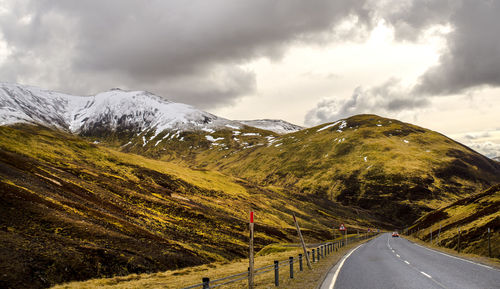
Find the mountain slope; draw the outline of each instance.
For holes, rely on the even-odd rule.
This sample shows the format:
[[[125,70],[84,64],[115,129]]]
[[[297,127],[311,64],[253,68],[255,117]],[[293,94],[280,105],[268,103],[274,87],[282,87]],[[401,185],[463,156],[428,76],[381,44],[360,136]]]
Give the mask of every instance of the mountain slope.
[[[249,126],[265,130],[268,130],[280,134],[284,134],[296,132],[305,128],[282,120],[260,119],[262,120],[239,120],[238,122],[242,123]]]
[[[60,131],[32,125],[0,126],[0,262],[3,273],[0,277],[0,288],[43,288],[60,282],[134,273],[153,272],[205,263],[216,260],[227,260],[247,256],[247,216],[250,209],[256,211],[256,249],[271,243],[296,241],[296,233],[289,215],[294,212],[299,216],[306,238],[313,242],[330,237],[332,223],[344,222],[353,227],[370,227],[378,224],[374,217],[362,209],[353,210],[322,198],[291,193],[275,187],[262,187],[209,170],[194,170],[172,163],[153,160],[131,154],[127,154],[93,144],[82,138]]]
[[[27,122],[56,127],[86,136],[127,139],[137,135],[151,132],[155,136],[165,131],[170,132],[212,132],[223,129],[239,129],[249,126],[282,134],[299,130],[301,127],[279,120],[231,121],[197,109],[188,105],[169,101],[145,91],[126,91],[115,89],[92,96],[77,96],[59,93],[30,86],[6,83],[0,83],[0,125],[4,125]]]
[[[467,253],[473,253],[488,256],[488,241],[487,232],[489,227],[491,232],[492,258],[500,258],[500,185],[497,185],[487,190],[456,201],[451,204],[427,214],[415,222],[409,229],[414,232],[415,236],[426,241],[430,241],[432,230],[433,238],[433,242],[445,247],[454,249],[458,249],[458,227],[461,231],[460,242],[461,251]]]
[[[337,200],[346,205],[355,205],[372,210],[395,224],[405,225],[412,222],[425,213],[457,199],[500,182],[500,165],[470,149],[438,133],[413,125],[372,115],[360,115],[333,123],[323,125],[278,137],[268,142],[262,142],[249,149],[228,150],[219,152],[207,151],[198,153],[193,162],[199,166],[217,169],[262,185],[274,185],[305,194],[311,194]]]
[[[102,130],[113,132],[129,131],[131,133],[136,133],[151,129],[160,132],[166,129],[195,130],[224,127],[226,125],[241,125],[236,122],[230,121],[196,109],[188,105],[168,101],[150,93],[142,91],[126,91],[115,89],[92,96],[77,96],[58,93],[33,87],[14,84],[0,83],[0,104],[2,108],[1,121],[3,125],[21,122],[33,122],[48,126],[54,126],[85,135],[99,134]]]

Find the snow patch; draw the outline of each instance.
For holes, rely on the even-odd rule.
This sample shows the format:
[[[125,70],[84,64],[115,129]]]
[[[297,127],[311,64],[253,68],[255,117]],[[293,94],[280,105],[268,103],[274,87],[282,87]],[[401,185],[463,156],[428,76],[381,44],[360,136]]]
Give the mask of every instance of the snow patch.
[[[228,124],[224,125],[229,128],[237,130],[238,129],[240,129],[240,127]]]
[[[213,133],[216,131],[214,129],[208,128],[201,128],[201,130],[209,133]]]
[[[258,133],[243,133],[242,136],[260,136],[260,134]]]
[[[340,120],[336,122],[325,126],[317,130],[317,132],[319,132],[335,126],[340,123],[339,127],[338,128],[337,132],[344,132],[341,130],[347,127],[347,122],[344,120]]]
[[[216,142],[221,140],[225,140],[224,139],[223,137],[215,138],[211,137],[213,136],[208,135],[204,137],[206,138],[206,139],[211,142]]]
[[[317,132],[319,132],[325,130],[334,126],[341,122],[342,121],[338,121],[332,124],[327,125],[317,130]]]

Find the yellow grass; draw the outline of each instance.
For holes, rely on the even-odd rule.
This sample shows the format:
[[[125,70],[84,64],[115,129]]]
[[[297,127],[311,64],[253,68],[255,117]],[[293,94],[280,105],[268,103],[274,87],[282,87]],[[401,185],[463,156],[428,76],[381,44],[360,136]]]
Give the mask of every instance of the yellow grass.
[[[203,277],[208,277],[212,280],[239,273],[246,272],[248,267],[248,259],[241,259],[230,263],[228,262],[216,262],[204,265],[181,269],[149,274],[134,274],[126,276],[101,279],[95,279],[82,282],[73,282],[52,287],[52,289],[89,289],[93,288],[112,289],[129,289],[134,288],[157,289],[177,289],[200,283]],[[274,270],[260,275],[256,275],[255,280],[256,288],[277,288],[298,289],[311,288],[320,282],[329,269],[350,249],[366,240],[353,242],[324,258],[320,261],[313,264],[312,270],[307,269],[305,257],[303,263],[304,271],[300,273],[298,263],[294,264],[295,279],[289,279],[289,266],[287,265],[280,267],[280,287],[274,287]],[[278,252],[265,255],[257,255],[255,258],[255,268],[266,266],[274,264],[275,260],[281,261],[288,260],[289,257],[297,258],[298,254],[303,252],[301,248],[297,247],[293,248],[289,248],[284,252]],[[247,288],[247,279],[220,287],[226,289],[234,289]]]

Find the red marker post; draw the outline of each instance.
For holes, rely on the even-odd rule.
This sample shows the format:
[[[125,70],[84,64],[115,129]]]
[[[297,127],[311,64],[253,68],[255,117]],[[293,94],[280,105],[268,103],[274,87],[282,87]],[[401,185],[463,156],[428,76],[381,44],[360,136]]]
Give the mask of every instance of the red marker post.
[[[252,210],[250,213],[250,221],[249,226],[250,230],[249,247],[249,275],[248,279],[249,285],[249,289],[253,289],[254,287],[254,213]]]
[[[342,223],[339,228],[340,231],[344,231],[345,233],[345,245],[347,245],[347,230],[343,223]]]

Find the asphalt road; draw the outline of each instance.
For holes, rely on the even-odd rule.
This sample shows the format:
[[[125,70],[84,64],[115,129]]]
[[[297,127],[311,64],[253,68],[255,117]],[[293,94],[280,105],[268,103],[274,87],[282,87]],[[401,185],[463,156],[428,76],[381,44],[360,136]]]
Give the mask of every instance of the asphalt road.
[[[345,256],[336,266],[331,269],[323,283],[320,289],[359,289],[368,288],[372,289],[409,288],[421,289],[426,288],[448,288],[459,289],[500,288],[500,270],[432,250],[415,244],[403,238],[392,238],[390,234],[384,234],[358,247]]]

